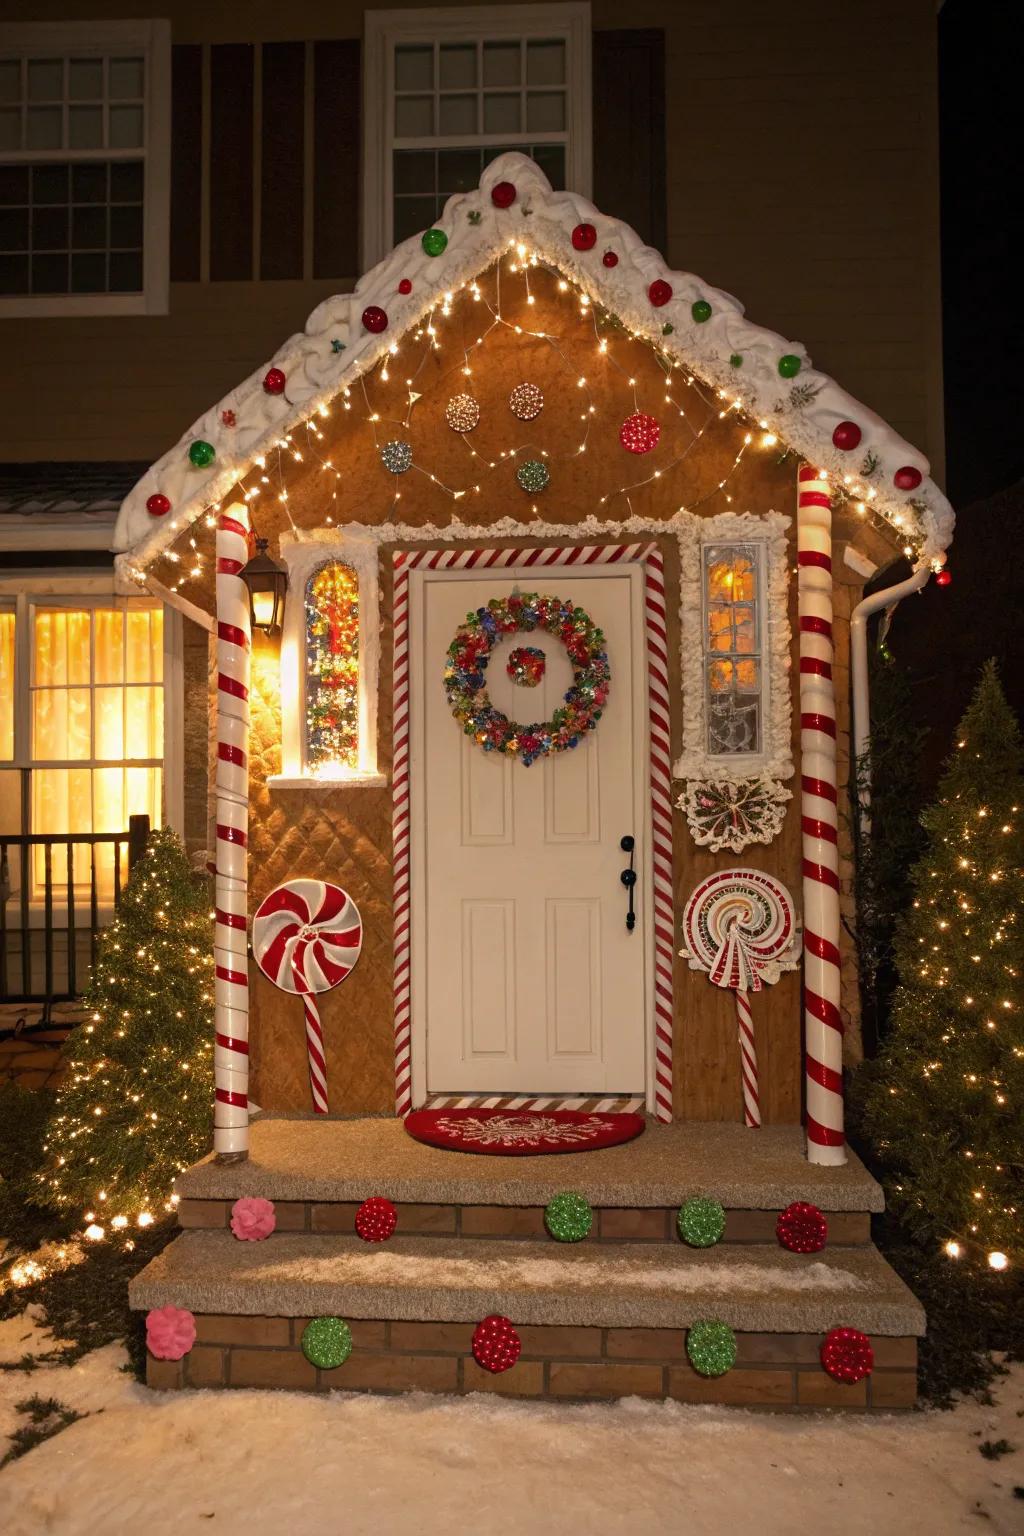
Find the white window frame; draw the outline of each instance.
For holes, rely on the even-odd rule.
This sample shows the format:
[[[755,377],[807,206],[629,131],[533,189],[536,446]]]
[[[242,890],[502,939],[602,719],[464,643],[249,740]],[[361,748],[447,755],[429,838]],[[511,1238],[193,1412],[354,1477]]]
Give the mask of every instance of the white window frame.
[[[138,294],[86,294],[0,295],[0,318],[166,314],[169,306],[169,239],[171,136],[171,24],[167,19],[145,21],[56,22],[0,25],[0,58],[91,57],[126,53],[141,54],[145,60],[144,143],[142,150],[27,150],[0,152],[3,164],[64,163],[143,158],[145,169],[143,248],[143,291]]]
[[[564,38],[566,45],[567,132],[566,137],[566,186],[588,199],[592,189],[592,121],[591,10],[588,0],[570,0],[566,3],[507,5],[366,11],[363,77],[364,83],[362,237],[363,272],[371,270],[393,247],[394,52],[396,45],[470,43],[482,40]],[[445,147],[456,148],[535,141],[547,136],[545,134],[475,134],[445,140]]]

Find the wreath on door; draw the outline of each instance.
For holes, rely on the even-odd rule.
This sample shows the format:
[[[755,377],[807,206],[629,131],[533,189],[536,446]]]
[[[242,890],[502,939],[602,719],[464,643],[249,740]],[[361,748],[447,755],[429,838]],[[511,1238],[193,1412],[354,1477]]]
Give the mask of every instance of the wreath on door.
[[[575,748],[583,737],[596,727],[608,698],[610,673],[604,635],[584,609],[553,596],[528,593],[493,599],[469,615],[457,630],[448,650],[443,682],[454,717],[486,752],[500,752],[519,759],[526,767],[540,757]],[[487,666],[496,645],[512,634],[544,632],[564,643],[573,671],[573,683],[549,720],[527,724],[512,720],[491,703],[486,684]]]

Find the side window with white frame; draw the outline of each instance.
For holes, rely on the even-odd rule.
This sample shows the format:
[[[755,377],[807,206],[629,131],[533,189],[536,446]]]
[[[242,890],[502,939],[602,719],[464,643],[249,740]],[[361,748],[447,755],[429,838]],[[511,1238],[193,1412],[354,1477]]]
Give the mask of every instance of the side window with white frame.
[[[713,757],[760,753],[762,736],[762,575],[764,548],[762,543],[710,543],[702,545],[703,566],[702,573],[704,630],[706,751]]]
[[[510,148],[533,156],[555,188],[591,195],[591,87],[590,6],[586,2],[367,12],[365,53],[364,192],[363,270],[367,270],[400,241],[432,225],[450,195],[475,189],[486,164]]]
[[[0,316],[166,313],[168,292],[170,121],[170,24],[166,20],[117,22],[16,24],[0,26]]]

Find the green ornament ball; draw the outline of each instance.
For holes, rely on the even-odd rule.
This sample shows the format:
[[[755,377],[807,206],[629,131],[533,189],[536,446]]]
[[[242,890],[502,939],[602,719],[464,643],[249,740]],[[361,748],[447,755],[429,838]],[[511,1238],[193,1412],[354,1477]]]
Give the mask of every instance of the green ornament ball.
[[[583,1196],[575,1192],[567,1191],[558,1194],[549,1202],[545,1210],[545,1224],[550,1235],[559,1242],[580,1242],[588,1236],[593,1224],[593,1211]]]
[[[677,1218],[677,1229],[682,1240],[691,1246],[702,1248],[714,1246],[721,1240],[724,1233],[726,1221],[724,1209],[719,1201],[709,1198],[695,1197],[686,1201],[680,1208]]]
[[[744,359],[742,354],[735,354],[735,353],[730,356],[729,361],[731,368],[738,369],[743,366]]]
[[[707,300],[696,300],[691,307],[691,313],[694,321],[699,324],[707,321],[712,316],[712,306]]]
[[[517,471],[517,481],[522,489],[531,494],[537,494],[547,487],[550,479],[550,474],[545,464],[539,460],[527,460]]]
[[[698,1373],[707,1377],[717,1377],[725,1374],[734,1366],[737,1354],[736,1340],[732,1329],[724,1322],[715,1319],[697,1320],[687,1332],[686,1349],[689,1360]]]
[[[797,376],[801,370],[802,362],[801,358],[794,354],[785,354],[780,357],[777,365],[780,376],[786,379],[791,379]]]
[[[423,234],[421,242],[424,252],[431,257],[438,257],[446,250],[448,238],[445,232],[438,228],[431,228]]]
[[[308,1360],[320,1369],[330,1370],[341,1366],[349,1357],[352,1347],[352,1333],[348,1323],[338,1317],[325,1317],[312,1320],[303,1331],[301,1345],[303,1352]]]
[[[212,444],[204,440],[194,440],[189,448],[188,455],[191,463],[194,467],[202,469],[208,467],[215,460],[215,450]]]

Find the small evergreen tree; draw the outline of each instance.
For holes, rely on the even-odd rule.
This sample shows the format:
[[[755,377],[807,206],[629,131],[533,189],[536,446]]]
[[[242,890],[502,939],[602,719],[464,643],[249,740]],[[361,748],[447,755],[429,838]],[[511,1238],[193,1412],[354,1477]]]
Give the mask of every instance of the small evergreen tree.
[[[213,1091],[213,957],[209,901],[202,882],[193,875],[182,846],[173,831],[155,831],[126,883],[113,925],[102,934],[87,996],[88,1019],[71,1034],[66,1052],[66,1074],[58,1091],[46,1138],[46,1165],[41,1176],[47,1203],[60,1209],[92,1211],[98,1224],[133,1222],[162,1215],[175,1175],[207,1152],[211,1135]]]
[[[1024,790],[1024,754],[1019,727],[1005,699],[994,662],[987,663],[940,780],[938,801],[922,816],[928,843],[911,876],[913,902],[897,928],[895,958],[900,982],[894,996],[889,1035],[879,1059],[863,1067],[856,1092],[862,1130],[879,1157],[894,1215],[922,1253],[944,1252],[961,1265],[958,1288],[974,1276],[975,1296],[994,1301],[993,1283],[1012,1290],[1019,1280],[1024,1179],[1024,1013],[1020,991],[1024,960],[1024,840],[1021,815]]]

